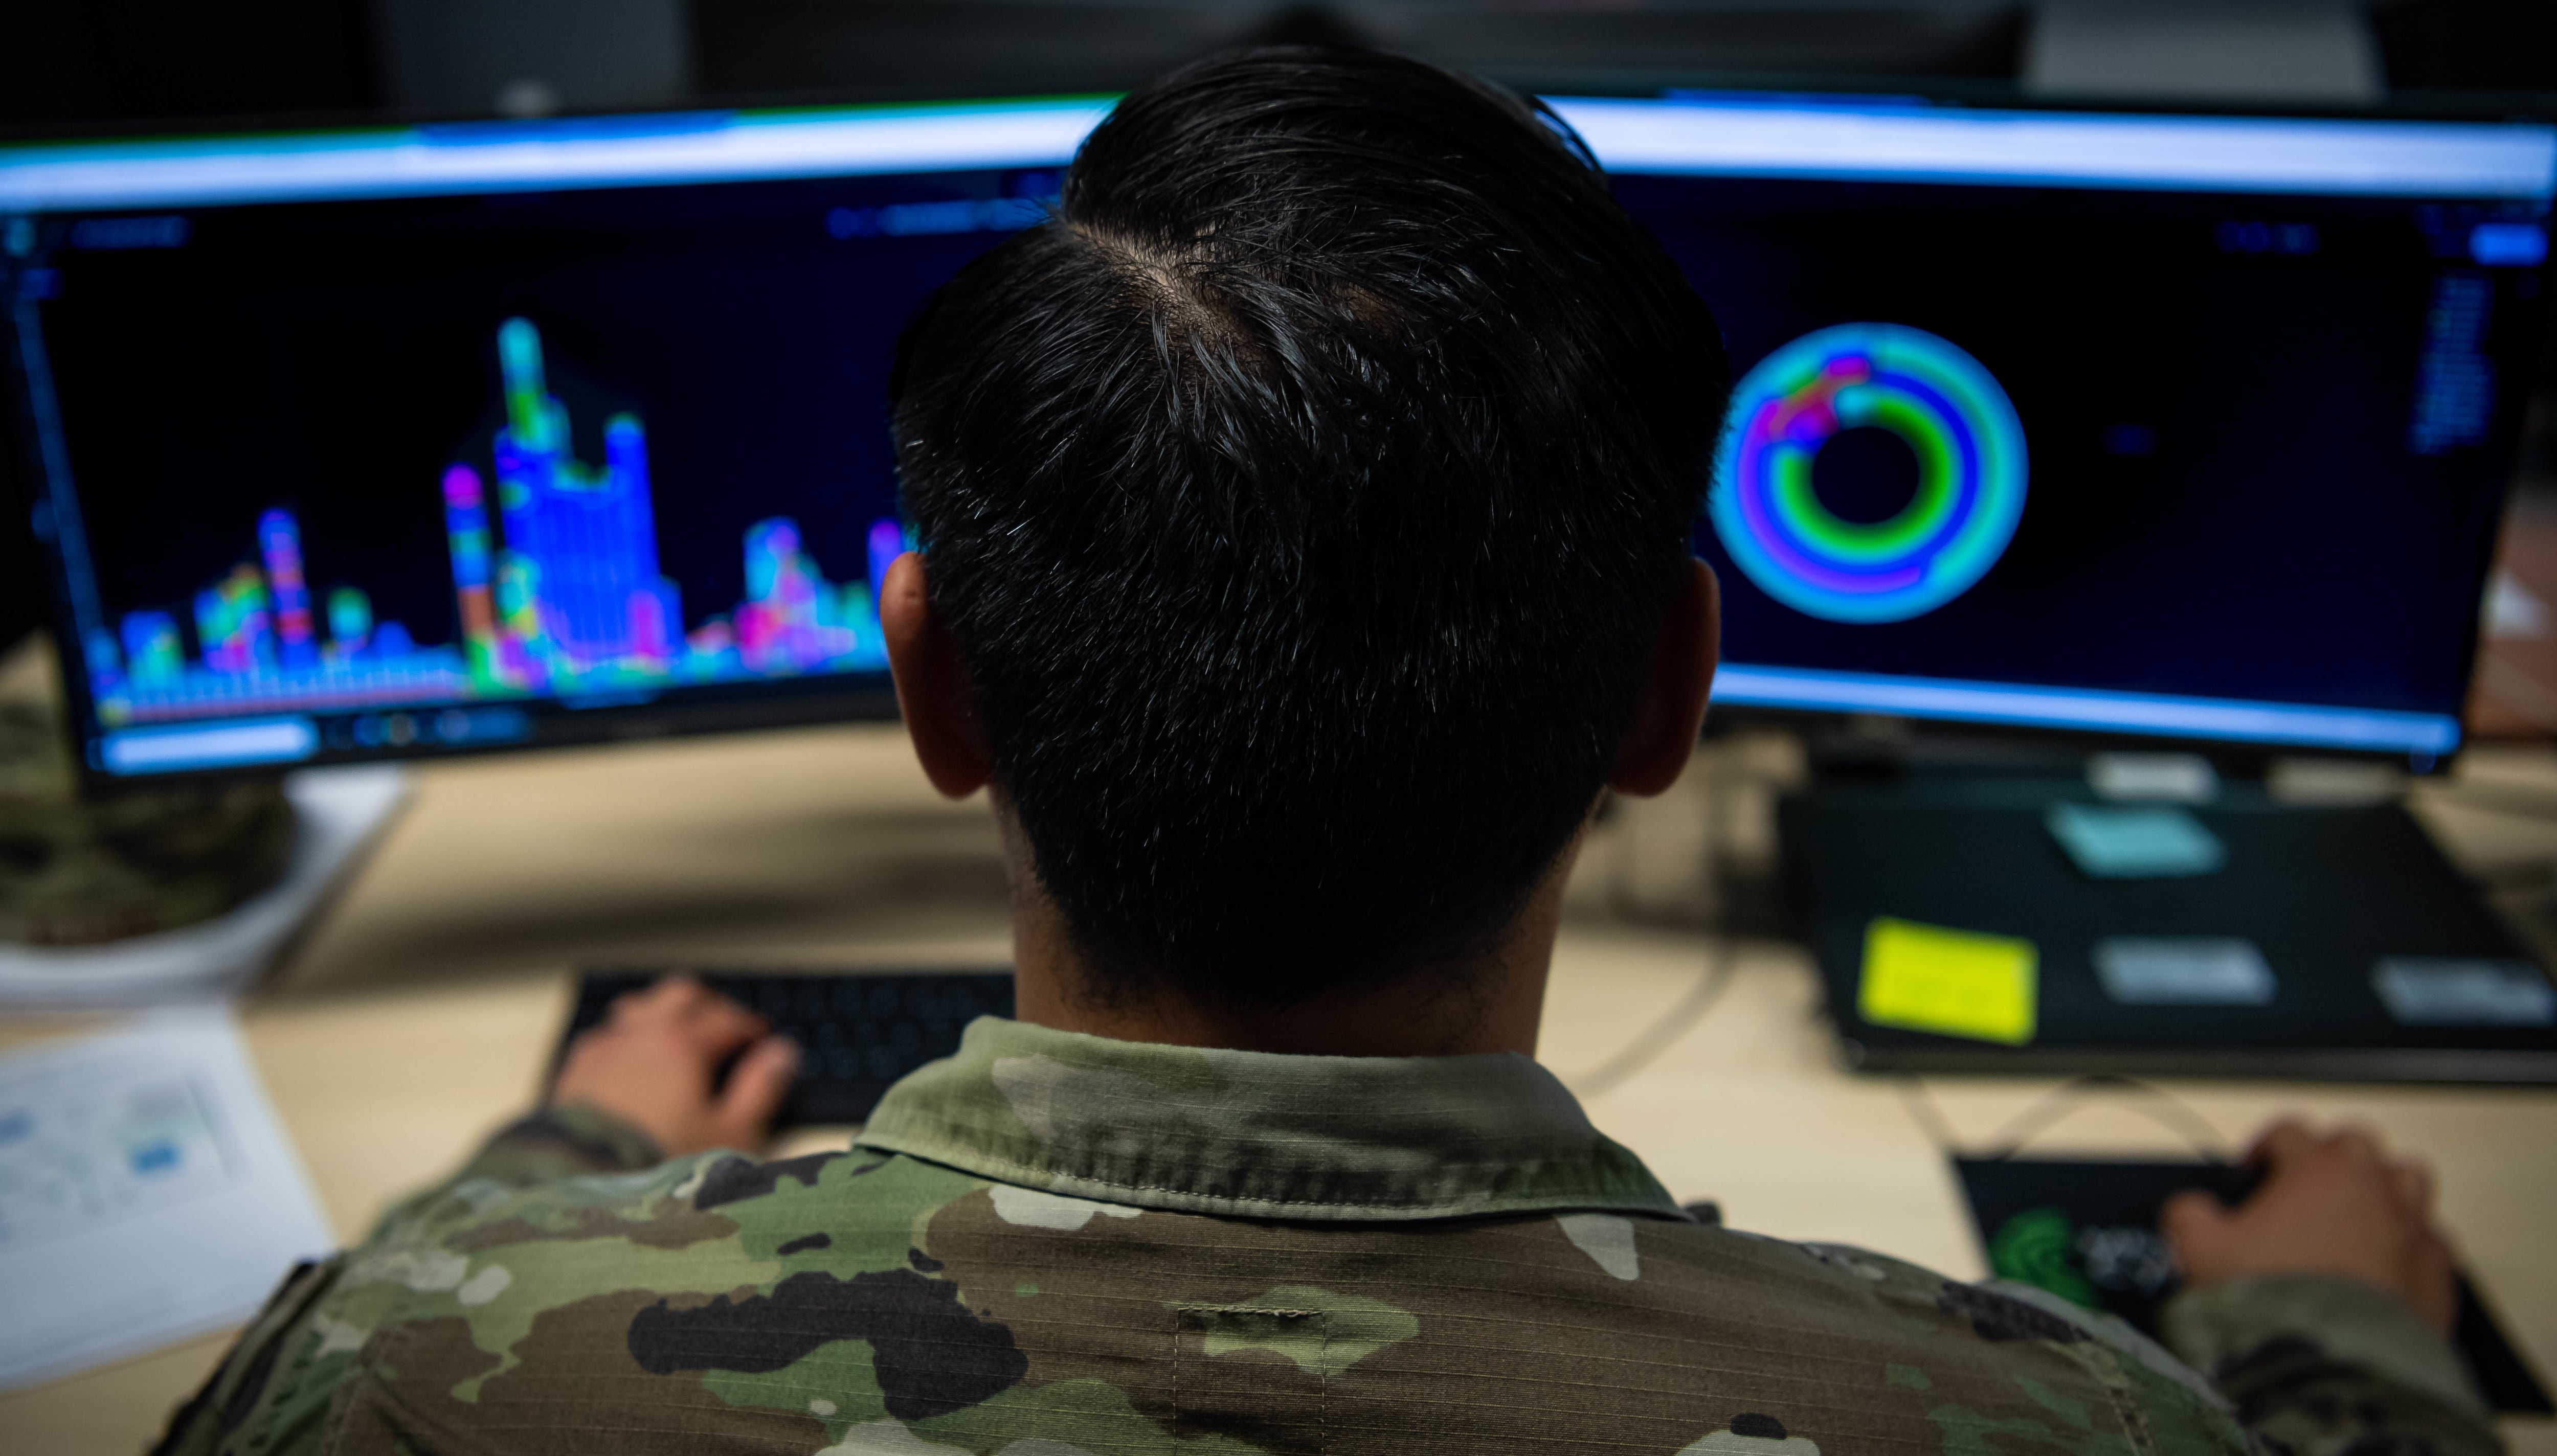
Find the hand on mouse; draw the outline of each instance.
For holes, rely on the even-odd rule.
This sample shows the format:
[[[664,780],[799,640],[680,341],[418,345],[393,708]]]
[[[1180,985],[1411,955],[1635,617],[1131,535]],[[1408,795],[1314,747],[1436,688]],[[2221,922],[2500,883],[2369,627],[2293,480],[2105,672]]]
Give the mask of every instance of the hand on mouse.
[[[647,1132],[669,1157],[716,1147],[754,1148],[761,1143],[798,1068],[798,1049],[786,1038],[770,1034],[768,1021],[690,978],[678,975],[614,999],[606,1022],[579,1035],[570,1047],[548,1098],[553,1105],[583,1104],[618,1118]],[[724,1088],[714,1085],[720,1065],[743,1048]]]
[[[2398,1297],[2436,1330],[2448,1335],[2457,1309],[2451,1250],[2432,1223],[2433,1184],[2430,1174],[2414,1160],[2390,1159],[2372,1135],[2351,1127],[2321,1135],[2295,1120],[2284,1120],[2261,1133],[2247,1159],[2262,1164],[2266,1175],[2254,1194],[2232,1209],[2205,1191],[2186,1191],[2167,1201],[2160,1222],[2190,1288],[2257,1275],[2303,1273],[2343,1275],[2364,1281]]]

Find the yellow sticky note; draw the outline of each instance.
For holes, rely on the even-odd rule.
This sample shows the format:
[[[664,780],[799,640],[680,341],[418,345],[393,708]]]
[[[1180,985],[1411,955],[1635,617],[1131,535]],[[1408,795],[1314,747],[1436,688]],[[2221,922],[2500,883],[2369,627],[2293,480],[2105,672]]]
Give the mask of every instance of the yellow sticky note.
[[[2037,948],[2028,940],[1945,928],[1881,916],[1868,925],[1858,998],[1858,1011],[1868,1023],[2015,1045],[2030,1043],[2036,1033],[2038,966]]]

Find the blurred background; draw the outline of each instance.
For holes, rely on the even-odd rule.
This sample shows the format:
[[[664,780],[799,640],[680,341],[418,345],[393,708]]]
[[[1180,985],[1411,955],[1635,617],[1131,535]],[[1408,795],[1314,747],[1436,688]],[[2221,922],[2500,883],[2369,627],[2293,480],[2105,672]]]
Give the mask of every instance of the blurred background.
[[[2488,108],[2557,88],[2557,9],[2533,0],[55,0],[19,8],[0,67],[0,123],[52,127],[329,113],[465,114],[987,93],[1117,90],[1198,54],[1249,41],[1343,41],[1381,46],[1538,89],[1653,90],[1664,86],[1901,87],[1990,95],[2086,93]]]

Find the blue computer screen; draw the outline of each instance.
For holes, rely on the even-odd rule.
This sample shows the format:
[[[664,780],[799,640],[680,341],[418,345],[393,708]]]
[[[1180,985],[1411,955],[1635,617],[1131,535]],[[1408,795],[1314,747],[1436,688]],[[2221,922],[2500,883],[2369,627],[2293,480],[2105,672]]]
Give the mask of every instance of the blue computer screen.
[[[874,588],[902,546],[882,400],[892,341],[931,286],[1041,211],[1101,102],[1074,101],[863,111],[717,114],[0,150],[0,227],[15,371],[89,765],[117,776],[495,747],[886,709]],[[2535,331],[2557,141],[2531,126],[2102,116],[1695,99],[1557,102],[1723,321],[1739,383],[1697,548],[1723,575],[1727,620],[1720,702],[2438,755],[2455,748],[2475,617]]]
[[[1723,577],[1727,659],[1717,701],[2399,753],[2421,762],[2456,747],[2480,598],[2530,372],[2545,334],[2546,222],[2557,150],[2540,127],[1715,105],[1686,107],[1567,104],[1617,175],[1617,194],[1660,237],[1716,310],[1740,375],[1698,547]]]
[[[723,724],[887,710],[875,586],[906,540],[896,515],[884,392],[894,339],[926,293],[980,251],[1043,214],[1092,104],[748,118],[689,117],[453,128],[166,155],[140,148],[0,162],[0,192],[89,187],[157,208],[30,207],[11,220],[19,354],[45,447],[39,529],[60,564],[97,769],[130,774],[595,737],[637,712],[660,724],[721,707]]]

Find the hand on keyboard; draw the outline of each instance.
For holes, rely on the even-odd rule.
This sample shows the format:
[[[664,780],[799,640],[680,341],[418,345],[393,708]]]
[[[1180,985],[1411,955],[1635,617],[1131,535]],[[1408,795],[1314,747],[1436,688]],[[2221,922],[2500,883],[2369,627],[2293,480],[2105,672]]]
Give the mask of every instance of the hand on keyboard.
[[[552,1104],[585,1104],[621,1119],[649,1133],[669,1157],[716,1147],[756,1148],[764,1141],[800,1063],[800,1051],[788,1037],[772,1034],[769,1019],[684,976],[674,976],[614,998],[602,1024],[578,1034],[568,1047],[551,1091]],[[719,1071],[735,1060],[723,1084]]]
[[[796,1076],[770,1122],[775,1130],[801,1125],[859,1125],[893,1082],[927,1062],[955,1052],[965,1026],[978,1015],[1009,1016],[1014,1008],[1009,970],[956,972],[871,972],[706,971],[697,978],[703,987],[760,1020],[764,1030],[792,1041],[801,1052]],[[584,1029],[602,1025],[627,994],[658,983],[659,973],[648,971],[589,972],[562,1045],[561,1067]],[[715,1069],[710,1087],[721,1088],[721,1069]]]

